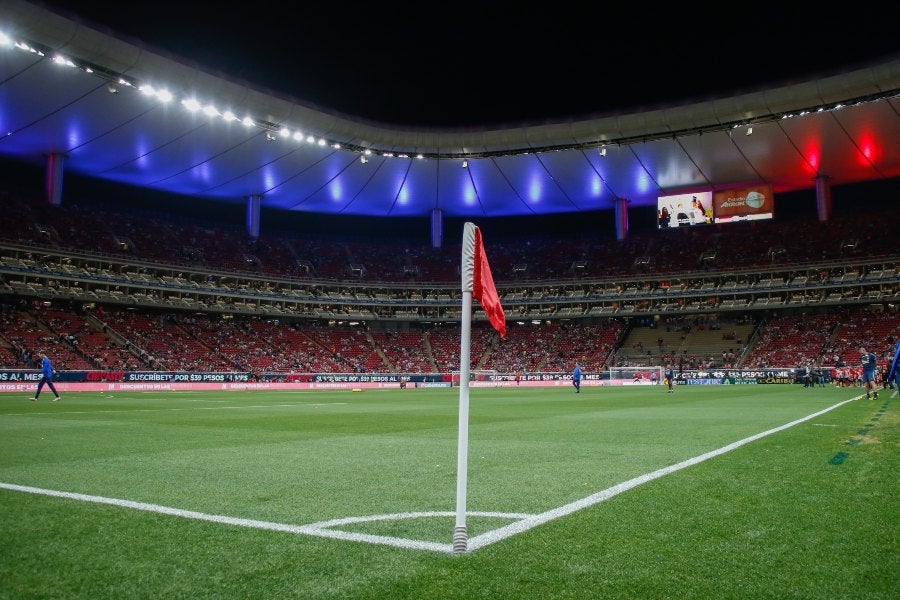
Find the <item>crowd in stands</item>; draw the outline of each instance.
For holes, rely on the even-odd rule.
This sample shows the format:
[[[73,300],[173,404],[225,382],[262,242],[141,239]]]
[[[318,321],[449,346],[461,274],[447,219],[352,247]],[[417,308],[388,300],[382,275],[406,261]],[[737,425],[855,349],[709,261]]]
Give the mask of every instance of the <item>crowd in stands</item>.
[[[761,334],[751,358],[747,362],[748,368],[759,368],[771,365],[781,365],[788,366],[812,364],[821,364],[822,355],[827,347],[835,329],[841,318],[839,313],[814,315],[785,315],[770,320]]]
[[[628,338],[618,349],[612,360],[618,366],[672,365],[681,368],[699,369],[720,368],[736,368],[741,365],[748,366],[742,358],[752,346],[748,345],[759,324],[757,314],[727,314],[691,315],[686,316],[672,315],[661,315],[655,318],[635,319]]]
[[[419,238],[371,238],[290,232],[269,224],[256,239],[246,234],[243,225],[93,201],[80,200],[53,207],[41,199],[9,196],[4,207],[6,224],[0,241],[61,248],[212,270],[296,278],[374,282],[458,282],[460,245],[451,239],[438,248]],[[621,241],[611,234],[536,236],[509,239],[505,236],[491,239],[489,256],[496,281],[598,278],[656,273],[671,274],[799,264],[862,257],[897,256],[891,224],[900,216],[899,206],[874,219],[864,210],[838,215],[824,223],[796,217],[767,221],[753,221],[688,228],[631,232]]]
[[[80,305],[11,297],[0,306],[0,367],[35,368],[37,351],[47,350],[59,370],[94,370],[235,371],[257,373],[449,373],[460,369],[460,329],[457,325],[408,323],[376,328],[322,322],[181,311],[124,309],[121,305]],[[248,236],[241,225],[98,201],[73,201],[54,207],[42,200],[8,195],[5,200],[6,225],[0,242],[69,251],[206,270],[223,286],[221,273],[257,274],[260,290],[276,285],[266,278],[310,280],[309,294],[316,292],[316,281],[445,283],[459,281],[459,244],[449,242],[438,248],[419,239],[301,234],[266,226],[258,238]],[[511,310],[507,337],[502,339],[485,323],[472,328],[470,367],[507,373],[566,372],[578,361],[586,372],[619,366],[675,363],[684,369],[853,364],[860,344],[887,355],[900,335],[900,319],[893,304],[878,313],[862,305],[825,312],[807,308],[781,312],[760,310],[744,315],[734,312],[725,319],[687,315],[657,318],[517,319]],[[492,238],[489,254],[495,281],[522,281],[522,289],[506,288],[507,297],[529,297],[528,280],[590,281],[598,293],[604,292],[602,277],[687,274],[677,285],[686,290],[692,274],[721,270],[723,279],[740,285],[739,269],[797,265],[857,258],[899,258],[891,227],[900,215],[900,207],[874,218],[862,211],[848,212],[822,223],[787,219],[654,231],[634,231],[621,241],[609,235],[566,235]],[[382,290],[377,285],[368,291],[373,316],[383,309],[377,302],[459,296],[459,292],[427,288]],[[819,273],[805,272],[803,279],[844,275],[823,267]],[[430,308],[422,306],[416,316],[427,317]],[[674,294],[675,302],[684,308],[685,297]],[[636,291],[650,283],[630,283]],[[173,285],[186,284],[173,274]]]
[[[55,306],[48,302],[22,300],[0,304],[0,367],[10,369],[34,369],[41,349],[53,356],[57,370],[120,371],[183,371],[265,373],[451,373],[460,369],[460,326],[394,330],[371,330],[363,326],[317,324],[251,317],[130,310],[115,306],[82,308]],[[577,361],[587,373],[614,366],[675,364],[682,369],[745,368],[856,365],[859,345],[871,348],[882,361],[890,359],[900,333],[900,313],[895,308],[877,313],[862,309],[812,313],[773,314],[760,317],[673,318],[660,321],[612,318],[597,322],[510,323],[503,339],[486,323],[472,327],[470,368],[504,373],[569,372]],[[644,358],[644,345],[651,346],[651,336],[657,336],[649,358]]]

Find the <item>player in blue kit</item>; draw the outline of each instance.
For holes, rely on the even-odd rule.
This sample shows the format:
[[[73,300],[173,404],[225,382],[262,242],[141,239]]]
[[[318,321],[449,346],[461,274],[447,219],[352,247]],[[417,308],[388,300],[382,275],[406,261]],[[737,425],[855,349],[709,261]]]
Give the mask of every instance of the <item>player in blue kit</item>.
[[[44,352],[40,352],[42,364],[42,376],[38,384],[34,397],[31,398],[32,401],[37,401],[43,387],[46,383],[55,396],[54,401],[60,401],[60,396],[52,382],[54,371],[50,359]]]
[[[860,347],[861,357],[862,374],[861,378],[866,391],[866,396],[869,400],[874,392],[874,399],[877,400],[879,395],[875,386],[875,378],[877,358],[874,353],[868,352],[865,347]]]
[[[582,370],[579,364],[577,362],[572,373],[572,383],[575,388],[576,393],[580,393],[580,389],[582,374]]]
[[[897,389],[900,390],[900,341],[897,341],[895,349],[895,354],[885,382],[882,384],[893,389],[895,384],[897,385]]]

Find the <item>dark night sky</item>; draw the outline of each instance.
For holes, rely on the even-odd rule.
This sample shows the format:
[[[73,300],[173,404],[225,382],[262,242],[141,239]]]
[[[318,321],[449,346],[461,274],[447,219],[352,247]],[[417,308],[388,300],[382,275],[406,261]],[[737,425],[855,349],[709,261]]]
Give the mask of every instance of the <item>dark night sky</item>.
[[[436,2],[262,2],[234,7],[208,1],[131,3],[84,0],[59,1],[42,4],[183,59],[202,68],[284,94],[324,110],[388,124],[424,127],[477,127],[563,120],[567,117],[619,112],[752,90],[771,83],[796,81],[812,74],[828,74],[898,54],[895,20],[874,3],[828,10],[812,5],[785,8],[783,4],[755,4],[743,19],[703,15],[708,6],[685,3],[651,9],[644,3],[539,2],[440,3]]]

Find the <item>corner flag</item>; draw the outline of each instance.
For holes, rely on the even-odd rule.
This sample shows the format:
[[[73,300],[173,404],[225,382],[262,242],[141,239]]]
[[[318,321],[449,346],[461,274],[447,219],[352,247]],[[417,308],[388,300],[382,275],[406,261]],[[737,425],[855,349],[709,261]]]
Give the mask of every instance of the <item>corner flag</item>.
[[[486,313],[491,324],[503,338],[506,334],[505,315],[499,299],[484,249],[480,230],[472,223],[468,222],[464,224],[461,271],[462,308],[460,362],[460,387],[457,477],[456,520],[453,538],[453,551],[459,553],[466,552],[468,547],[466,520],[469,390],[472,307],[473,296],[480,302]]]
[[[472,223],[465,223],[463,236],[462,259],[461,271],[462,275],[462,292],[471,291],[474,298],[477,299],[486,313],[490,323],[499,333],[501,337],[505,337],[506,333],[505,314],[500,302],[499,296],[493,279],[485,251],[480,229]]]

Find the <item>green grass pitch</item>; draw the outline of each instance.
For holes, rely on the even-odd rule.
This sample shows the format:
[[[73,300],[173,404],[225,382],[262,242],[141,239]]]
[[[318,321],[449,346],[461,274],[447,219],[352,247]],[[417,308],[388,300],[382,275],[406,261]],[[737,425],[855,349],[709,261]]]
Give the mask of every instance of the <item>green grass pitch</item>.
[[[681,386],[668,395],[662,386],[559,388],[472,388],[470,394],[466,502],[470,551],[452,553],[457,488],[458,388],[349,391],[67,393],[61,402],[29,402],[25,394],[0,394],[0,598],[467,598],[900,598],[900,505],[897,395],[885,389],[878,400],[857,399],[860,389],[747,386]]]

